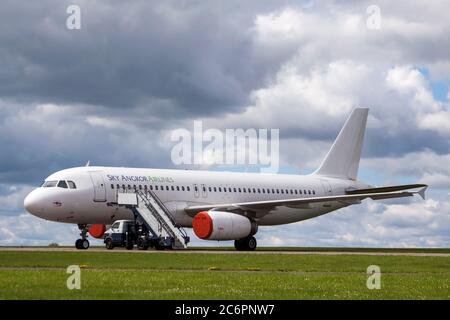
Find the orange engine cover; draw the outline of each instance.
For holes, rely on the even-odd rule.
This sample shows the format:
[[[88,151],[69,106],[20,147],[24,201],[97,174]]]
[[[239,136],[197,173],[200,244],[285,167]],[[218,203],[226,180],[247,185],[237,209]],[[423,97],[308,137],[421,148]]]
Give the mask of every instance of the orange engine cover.
[[[211,234],[213,230],[213,222],[210,216],[207,211],[202,211],[197,214],[194,218],[192,224],[192,225],[195,235],[201,239],[208,239]]]
[[[104,234],[106,230],[106,226],[103,224],[92,224],[89,229],[89,233],[92,237],[100,239],[102,239]]]

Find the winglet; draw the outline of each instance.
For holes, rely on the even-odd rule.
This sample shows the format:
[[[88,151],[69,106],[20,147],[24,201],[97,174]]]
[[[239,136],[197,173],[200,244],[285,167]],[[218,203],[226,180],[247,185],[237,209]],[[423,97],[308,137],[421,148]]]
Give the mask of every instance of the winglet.
[[[88,167],[90,166],[90,160],[88,160],[85,166]]]
[[[421,188],[417,193],[421,196],[424,201],[425,199],[425,192],[428,187],[429,186],[424,186],[426,187]]]

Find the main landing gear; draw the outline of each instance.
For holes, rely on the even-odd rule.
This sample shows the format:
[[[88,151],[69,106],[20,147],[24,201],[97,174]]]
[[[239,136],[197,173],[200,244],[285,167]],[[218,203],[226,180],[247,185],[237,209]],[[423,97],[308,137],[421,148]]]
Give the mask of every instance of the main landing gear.
[[[78,228],[80,229],[81,233],[80,232],[81,239],[76,240],[75,245],[76,249],[82,250],[86,250],[88,249],[90,244],[88,240],[87,239],[87,233],[89,230],[89,226],[86,224],[78,224]]]
[[[253,251],[255,250],[257,246],[257,242],[254,236],[248,236],[248,237],[240,239],[235,240],[234,243],[236,250],[241,251]]]

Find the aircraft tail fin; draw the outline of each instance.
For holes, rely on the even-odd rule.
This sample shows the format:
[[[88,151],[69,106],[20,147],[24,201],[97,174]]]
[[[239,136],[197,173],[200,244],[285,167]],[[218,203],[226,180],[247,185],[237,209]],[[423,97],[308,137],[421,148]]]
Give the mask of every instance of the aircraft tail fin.
[[[313,174],[355,180],[356,180],[359,166],[363,141],[369,108],[355,108],[347,120],[326,156],[319,167]]]

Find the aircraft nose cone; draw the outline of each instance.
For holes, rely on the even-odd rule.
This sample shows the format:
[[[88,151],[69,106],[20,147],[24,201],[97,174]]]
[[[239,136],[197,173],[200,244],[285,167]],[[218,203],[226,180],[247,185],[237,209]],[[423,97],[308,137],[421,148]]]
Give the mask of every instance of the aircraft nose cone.
[[[33,191],[29,194],[28,194],[24,200],[24,206],[26,210],[30,213],[34,215],[38,215],[40,210],[39,209],[39,200],[37,195],[35,191]]]

